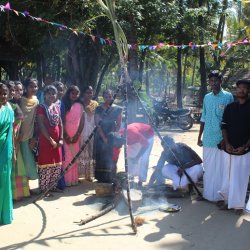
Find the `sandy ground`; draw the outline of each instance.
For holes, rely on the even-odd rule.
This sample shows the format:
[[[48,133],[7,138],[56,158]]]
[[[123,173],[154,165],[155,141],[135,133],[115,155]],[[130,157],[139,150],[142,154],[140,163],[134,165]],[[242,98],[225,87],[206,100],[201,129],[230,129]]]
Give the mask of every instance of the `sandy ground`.
[[[68,188],[63,194],[55,193],[53,197],[44,199],[33,205],[32,201],[35,197],[29,198],[14,204],[14,222],[10,225],[0,226],[0,249],[23,249],[27,250],[52,249],[87,249],[109,250],[168,249],[179,250],[183,249],[202,250],[233,250],[237,249],[244,250],[250,250],[249,238],[250,234],[250,215],[246,214],[239,216],[229,211],[221,211],[213,204],[203,201],[198,201],[187,195],[183,198],[168,199],[169,203],[179,204],[183,209],[176,213],[165,213],[158,210],[158,204],[144,207],[139,207],[135,213],[141,212],[146,221],[142,226],[138,227],[138,234],[134,235],[131,228],[127,205],[121,201],[116,209],[104,216],[83,226],[79,226],[78,221],[94,214],[101,209],[104,204],[108,202],[109,198],[96,198],[93,184],[84,182],[76,187]],[[163,130],[162,134],[173,134],[176,140],[185,142],[201,154],[201,148],[195,145],[199,126],[195,125],[191,131],[183,132],[178,129]],[[150,160],[150,173],[160,155],[161,151],[160,140],[156,137]],[[119,169],[123,167],[123,157],[119,161]],[[37,188],[37,182],[33,182],[32,186]]]

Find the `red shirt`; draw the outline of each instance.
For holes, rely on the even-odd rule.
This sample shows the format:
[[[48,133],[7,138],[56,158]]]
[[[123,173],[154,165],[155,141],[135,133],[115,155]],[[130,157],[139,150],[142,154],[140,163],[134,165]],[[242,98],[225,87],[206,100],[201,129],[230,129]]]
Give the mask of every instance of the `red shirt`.
[[[150,125],[142,123],[132,123],[128,125],[127,130],[127,144],[130,145],[134,144],[135,143],[140,143],[143,147],[147,147],[148,145],[148,139],[153,137],[154,135],[154,131],[152,127]],[[124,134],[124,130],[123,128],[121,132],[123,136]]]

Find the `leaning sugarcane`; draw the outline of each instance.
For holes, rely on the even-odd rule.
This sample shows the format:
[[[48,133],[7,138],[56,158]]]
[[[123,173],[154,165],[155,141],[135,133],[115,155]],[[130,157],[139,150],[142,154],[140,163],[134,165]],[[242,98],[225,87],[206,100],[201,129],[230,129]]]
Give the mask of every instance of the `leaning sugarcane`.
[[[127,67],[128,57],[128,45],[126,37],[122,29],[117,20],[115,12],[115,0],[97,0],[97,1],[100,5],[110,20],[111,20],[115,37],[116,44],[119,56],[121,69],[121,73],[120,84],[125,83],[126,87],[124,88],[127,89],[128,85],[131,85],[131,80],[129,76]],[[128,170],[126,158],[126,131],[125,133],[125,168],[127,180],[126,182],[127,184],[127,196],[128,200],[129,210],[131,221],[133,231],[136,233],[137,231],[132,211],[132,207],[130,195],[130,188],[128,178]],[[126,124],[125,126],[125,132],[126,130]],[[127,98],[127,93],[126,96]]]

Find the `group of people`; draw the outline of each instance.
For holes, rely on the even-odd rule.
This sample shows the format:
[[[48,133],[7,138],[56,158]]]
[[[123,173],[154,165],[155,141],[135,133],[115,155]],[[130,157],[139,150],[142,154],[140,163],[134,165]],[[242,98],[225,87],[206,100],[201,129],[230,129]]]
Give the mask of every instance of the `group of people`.
[[[61,191],[67,186],[77,185],[81,176],[88,181],[96,180],[103,183],[114,183],[116,178],[116,166],[121,148],[124,143],[124,135],[127,134],[127,157],[128,169],[130,176],[138,176],[138,186],[142,187],[147,178],[149,159],[154,140],[154,131],[152,125],[141,123],[132,123],[128,125],[126,132],[122,127],[122,108],[113,104],[113,94],[111,90],[104,90],[103,95],[103,101],[100,105],[93,99],[93,89],[89,85],[81,92],[77,86],[72,85],[67,88],[60,81],[46,86],[38,95],[38,80],[29,78],[22,82],[12,82],[0,83],[0,224],[7,224],[12,222],[12,200],[18,200],[30,196],[31,192],[28,181],[38,179],[40,191],[44,192],[49,188],[53,191]],[[221,209],[229,209],[233,208],[241,212],[244,207],[250,172],[250,167],[248,163],[250,159],[250,80],[241,80],[236,83],[236,93],[237,101],[233,102],[233,95],[221,88],[222,76],[219,71],[212,71],[209,75],[209,83],[212,91],[204,97],[200,129],[198,137],[198,145],[203,147],[203,159],[187,145],[182,143],[176,143],[172,138],[165,136],[162,141],[163,151],[155,169],[149,181],[149,186],[159,183],[164,183],[165,178],[173,180],[173,189],[187,187],[190,183],[190,177],[195,184],[203,174],[204,185],[203,196],[206,200],[216,202]],[[72,161],[83,145],[84,149],[72,166]],[[70,165],[70,169],[63,176],[61,172]]]
[[[236,90],[235,101],[232,94],[226,91],[221,87],[222,81],[222,75],[218,70],[214,70],[208,75],[210,87],[212,91],[205,96],[203,102],[203,107],[197,144],[203,147],[203,160],[189,147],[182,143],[175,143],[173,139],[167,136],[163,138],[162,145],[164,149],[157,164],[156,168],[150,179],[149,184],[151,186],[155,183],[161,184],[165,178],[173,180],[173,189],[182,188],[190,184],[189,176],[195,184],[203,174],[203,198],[211,202],[215,202],[219,208],[225,210],[230,209],[234,209],[236,213],[241,214],[246,204],[247,192],[249,184],[250,168],[250,101],[249,97],[250,91],[250,80],[238,80],[236,83]],[[247,208],[250,209],[250,199],[248,199]]]
[[[88,181],[93,181],[95,177],[100,182],[111,182],[113,177],[111,175],[116,162],[112,160],[113,152],[106,152],[110,142],[110,133],[120,130],[121,118],[121,109],[111,104],[113,96],[111,90],[104,91],[103,96],[104,103],[100,105],[93,99],[93,90],[91,86],[87,86],[81,93],[78,87],[73,85],[66,88],[63,83],[58,82],[48,85],[38,94],[38,83],[36,79],[26,79],[23,83],[8,81],[0,84],[0,203],[0,224],[9,224],[12,220],[12,200],[18,201],[25,197],[29,197],[34,191],[30,189],[29,181],[38,179],[39,188],[42,193],[49,188],[53,191],[60,192],[67,186],[77,185],[80,178],[84,178]],[[81,147],[88,139],[87,145],[75,162],[64,175],[60,174],[67,167]],[[97,132],[94,137],[89,138],[96,124]],[[48,196],[53,195],[49,192]]]
[[[46,196],[52,196],[51,192],[61,192],[65,187],[77,185],[80,178],[84,178],[88,181],[96,180],[102,183],[116,183],[116,166],[121,148],[124,143],[124,131],[121,127],[122,121],[122,108],[113,103],[113,92],[108,89],[103,92],[103,102],[99,105],[97,101],[92,100],[93,96],[93,90],[91,86],[87,86],[81,93],[77,86],[72,85],[67,88],[60,82],[55,82],[38,91],[38,83],[36,79],[27,79],[22,83],[9,81],[5,83],[0,83],[0,190],[0,224],[9,224],[12,220],[12,199],[17,201],[29,196],[34,192],[29,185],[29,181],[38,179],[39,188],[40,192],[51,191]],[[128,152],[129,170],[132,176],[139,176],[140,185],[146,181],[150,153],[153,145],[154,131],[150,125],[141,123],[134,123],[127,126],[129,148]],[[84,149],[78,157],[74,158],[83,145]],[[131,165],[138,169],[137,171],[132,171]]]
[[[249,98],[250,88],[250,80],[238,80],[236,83],[236,101],[234,101],[232,94],[222,89],[221,85],[222,81],[222,74],[216,70],[209,73],[209,83],[212,91],[204,97],[200,129],[198,137],[198,145],[203,147],[203,160],[204,174],[203,181],[204,187],[203,196],[206,200],[214,202],[222,209],[235,209],[237,213],[241,213],[245,207],[245,203],[249,179],[250,171],[250,102]]]

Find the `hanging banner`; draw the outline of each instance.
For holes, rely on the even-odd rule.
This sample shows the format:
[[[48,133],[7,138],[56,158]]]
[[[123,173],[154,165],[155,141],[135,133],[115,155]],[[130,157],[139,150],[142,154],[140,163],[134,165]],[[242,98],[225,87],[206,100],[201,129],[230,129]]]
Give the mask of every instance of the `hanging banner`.
[[[180,45],[164,43],[159,43],[154,45],[150,45],[128,44],[128,49],[132,50],[136,50],[143,51],[147,49],[150,50],[157,50],[171,48],[180,49],[184,49],[189,48],[193,50],[202,47],[209,47],[213,49],[228,49],[234,46],[239,45],[250,45],[250,36],[241,40],[232,42],[216,43],[208,42],[204,44],[198,44],[194,42],[190,42],[189,44],[182,44]],[[91,38],[93,42],[97,42],[104,46],[105,45],[111,46],[115,45],[115,41],[108,38],[104,38],[90,34],[84,32],[78,29],[74,29],[69,27],[65,25],[43,19],[39,17],[35,17],[29,14],[29,12],[27,11],[22,12],[12,9],[9,2],[4,5],[0,5],[0,11],[3,12],[9,11],[13,12],[17,16],[21,16],[32,19],[32,21],[45,23],[53,26],[61,31],[69,31],[78,36],[80,35],[92,37]],[[243,1],[246,3],[250,2],[250,1]]]

